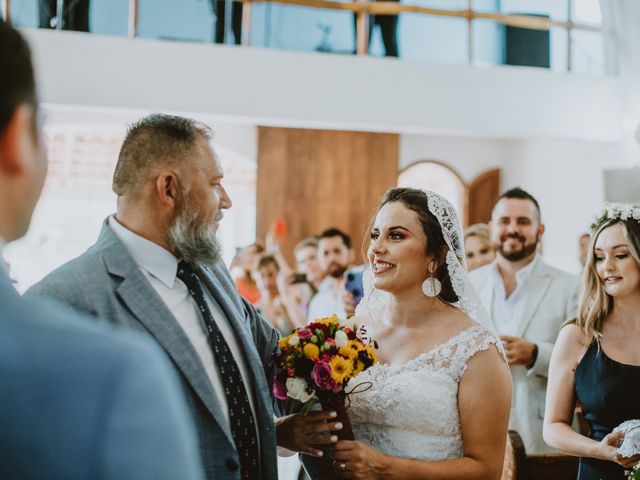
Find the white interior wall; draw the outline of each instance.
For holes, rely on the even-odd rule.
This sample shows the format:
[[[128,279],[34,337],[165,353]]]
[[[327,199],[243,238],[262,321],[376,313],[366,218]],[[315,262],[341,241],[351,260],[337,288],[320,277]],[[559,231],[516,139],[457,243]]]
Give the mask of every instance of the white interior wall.
[[[613,140],[619,138],[620,100],[617,78],[560,74],[534,68],[508,67],[485,69],[469,67],[425,65],[404,61],[323,54],[301,53],[101,36],[78,33],[32,30],[26,32],[32,44],[41,80],[43,101],[57,104],[153,110],[186,111],[216,116],[225,121],[281,126],[430,134],[439,133],[507,138],[567,138]]]
[[[594,214],[600,210],[604,201],[602,169],[626,165],[620,144],[608,142],[591,142],[564,140],[505,140],[436,136],[402,135],[400,143],[400,170],[419,160],[434,160],[444,163],[453,168],[467,184],[484,171],[494,168],[501,168],[501,190],[519,186],[530,192],[539,201],[547,230],[544,239],[544,257],[551,264],[571,272],[577,272],[579,268],[577,257],[577,242],[579,235],[587,230]]]

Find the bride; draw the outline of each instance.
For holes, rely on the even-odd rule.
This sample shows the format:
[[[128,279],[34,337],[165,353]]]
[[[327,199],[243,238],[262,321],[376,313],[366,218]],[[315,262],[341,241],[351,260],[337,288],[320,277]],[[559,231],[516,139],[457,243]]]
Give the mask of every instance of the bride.
[[[396,187],[385,194],[372,225],[368,252],[369,268],[365,284],[366,294],[353,319],[354,323],[367,325],[369,335],[379,342],[379,364],[363,372],[351,384],[370,382],[371,388],[364,392],[352,395],[349,413],[357,441],[337,441],[332,452],[334,475],[340,478],[373,479],[500,479],[506,442],[511,391],[510,376],[499,342],[468,281],[464,267],[463,239],[457,215],[449,202],[433,192]]]

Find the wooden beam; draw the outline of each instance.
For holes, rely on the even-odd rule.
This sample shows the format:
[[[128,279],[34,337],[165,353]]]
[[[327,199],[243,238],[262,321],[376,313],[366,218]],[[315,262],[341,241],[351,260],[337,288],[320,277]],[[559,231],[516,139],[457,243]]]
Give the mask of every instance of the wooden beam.
[[[380,15],[396,15],[402,13],[417,13],[445,17],[492,20],[502,24],[518,27],[539,30],[549,30],[556,27],[565,29],[569,28],[595,32],[601,32],[600,27],[588,24],[580,23],[555,21],[548,18],[514,14],[487,13],[470,10],[448,10],[431,8],[414,5],[402,4],[392,1],[384,1],[344,3],[330,0],[251,0],[255,2],[270,2],[284,4],[288,4],[333,10],[345,10],[354,12],[365,11],[369,14]]]
[[[242,0],[243,5],[242,9],[241,32],[241,42],[243,46],[250,46],[251,44],[250,40],[251,24],[251,0]]]
[[[137,36],[138,18],[138,0],[129,0],[128,30],[128,38],[134,38]]]
[[[369,16],[365,9],[357,11],[356,26],[356,53],[359,55],[365,55],[368,53],[369,33]],[[366,7],[367,0],[356,0],[356,2]]]
[[[2,11],[3,19],[4,19],[6,23],[10,24],[11,23],[10,10],[10,0],[2,0]]]

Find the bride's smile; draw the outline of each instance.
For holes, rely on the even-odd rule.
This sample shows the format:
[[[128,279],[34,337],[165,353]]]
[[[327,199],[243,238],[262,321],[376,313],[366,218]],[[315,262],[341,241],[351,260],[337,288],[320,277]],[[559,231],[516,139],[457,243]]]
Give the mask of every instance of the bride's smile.
[[[371,240],[368,251],[368,257],[373,275],[373,283],[376,288],[386,291],[395,295],[421,295],[418,287],[427,275],[427,267],[428,263],[426,251],[427,239],[416,213],[399,202],[390,202],[380,209],[374,221],[370,236]]]

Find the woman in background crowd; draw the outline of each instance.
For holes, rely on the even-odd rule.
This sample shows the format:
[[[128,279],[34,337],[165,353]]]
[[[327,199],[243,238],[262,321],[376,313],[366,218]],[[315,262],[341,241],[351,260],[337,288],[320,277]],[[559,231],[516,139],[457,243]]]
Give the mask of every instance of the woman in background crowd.
[[[284,295],[282,295],[278,287],[278,278],[281,272],[279,263],[275,256],[267,254],[262,256],[259,260],[256,268],[255,277],[260,293],[260,298],[256,306],[272,325],[280,331],[283,336],[290,334],[292,329],[296,327],[290,318],[284,304]]]
[[[238,291],[241,295],[251,303],[255,305],[259,301],[260,295],[258,288],[253,276],[258,260],[264,249],[260,244],[254,243],[240,250],[231,266],[232,272],[237,273],[234,277]]]
[[[289,317],[295,326],[302,326],[306,324],[309,303],[317,291],[318,287],[324,278],[324,274],[318,260],[318,239],[314,237],[307,237],[297,244],[294,250],[297,271],[295,273],[284,269],[278,277],[278,287]]]
[[[627,205],[610,205],[599,217],[588,249],[578,316],[565,324],[556,341],[550,364],[543,438],[550,445],[573,455],[581,456],[578,480],[625,480],[625,469],[629,469],[640,461],[640,456],[622,457],[617,449],[625,436],[624,432],[611,433],[623,421],[640,418],[640,351],[638,344],[640,337],[640,222],[640,208]],[[584,417],[589,425],[589,436],[584,436],[572,430],[571,426],[576,400],[582,405]]]
[[[479,223],[466,228],[464,232],[464,239],[467,264],[469,271],[491,263],[495,257],[495,251],[490,240],[488,225]]]

